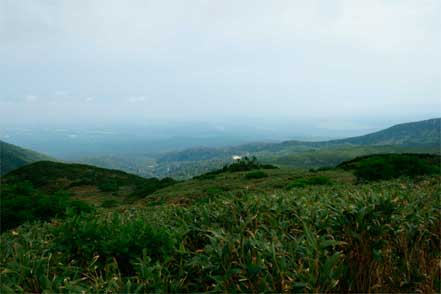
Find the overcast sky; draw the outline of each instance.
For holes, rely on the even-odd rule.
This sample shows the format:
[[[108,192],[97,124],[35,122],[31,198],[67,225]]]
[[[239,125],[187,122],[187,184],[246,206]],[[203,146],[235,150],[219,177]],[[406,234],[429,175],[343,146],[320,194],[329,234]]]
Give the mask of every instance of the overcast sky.
[[[0,124],[75,122],[79,121],[125,123],[158,120],[232,120],[241,118],[316,121],[323,125],[341,127],[341,122],[400,121],[423,119],[441,115],[441,0],[306,0],[302,1],[178,0],[133,0],[129,1],[113,0],[0,0]]]

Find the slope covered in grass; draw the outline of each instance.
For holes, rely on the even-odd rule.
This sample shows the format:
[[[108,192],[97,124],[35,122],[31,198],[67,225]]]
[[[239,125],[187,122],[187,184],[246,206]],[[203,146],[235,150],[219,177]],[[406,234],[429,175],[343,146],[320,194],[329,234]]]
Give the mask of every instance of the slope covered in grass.
[[[24,225],[17,229],[3,234],[0,259],[2,291],[47,292],[71,291],[76,292],[124,292],[137,293],[157,291],[180,292],[220,291],[225,292],[314,292],[432,292],[439,291],[440,193],[439,177],[426,177],[417,181],[405,179],[359,185],[343,184],[328,186],[314,186],[270,193],[243,193],[224,195],[187,206],[173,206],[167,205],[72,216],[64,220],[45,224]]]
[[[357,178],[362,181],[381,180],[396,178],[402,176],[412,177],[426,175],[441,174],[441,156],[433,154],[377,154],[373,155],[363,156],[341,163],[336,167],[353,171]]]
[[[60,202],[56,192],[39,199],[30,192],[28,211],[38,218],[24,219],[20,226],[1,234],[0,263],[1,292],[120,292],[139,293],[160,291],[165,292],[379,292],[440,292],[440,286],[441,230],[441,176],[437,174],[406,174],[380,181],[357,181],[353,166],[367,161],[362,157],[344,164],[349,167],[324,170],[263,169],[231,168],[162,188],[133,203],[109,208],[97,207],[93,210],[81,209],[69,209],[69,202]],[[66,179],[72,181],[87,168],[73,165],[66,169]],[[389,155],[379,155],[386,165],[395,170],[402,170],[402,165],[391,164],[397,160],[387,160]],[[100,171],[88,166],[93,171],[117,178],[131,176],[106,170]],[[16,185],[34,180],[35,175],[27,178],[18,170],[15,177],[29,180],[6,185]],[[41,189],[49,189],[47,183],[60,178],[49,173]],[[420,155],[432,167],[438,163],[431,155]],[[41,214],[49,203],[54,210],[53,216]],[[10,190],[12,196],[24,195],[24,191]],[[397,157],[406,163],[409,156],[405,154]],[[17,205],[12,207],[20,215],[21,208]],[[262,172],[266,176],[249,176]],[[43,183],[40,178],[36,185]]]
[[[35,162],[45,160],[51,160],[51,157],[30,150],[19,147],[15,145],[0,141],[0,176],[1,176],[13,170],[25,165]]]
[[[93,204],[100,204],[107,200],[113,200],[119,202],[142,198],[161,188],[174,184],[174,180],[168,178],[160,180],[155,178],[148,179],[126,173],[121,171],[105,169],[83,164],[70,164],[47,161],[41,161],[17,169],[9,173],[2,178],[2,185],[18,185],[21,183],[27,183],[40,190],[46,193],[52,193],[60,191],[70,193],[73,197],[87,201]]]

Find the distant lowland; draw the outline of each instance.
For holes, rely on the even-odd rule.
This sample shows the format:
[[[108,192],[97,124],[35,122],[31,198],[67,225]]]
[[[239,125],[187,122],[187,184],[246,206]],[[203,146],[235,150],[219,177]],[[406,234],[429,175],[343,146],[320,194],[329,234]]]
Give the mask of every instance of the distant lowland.
[[[422,121],[399,124],[380,131],[361,136],[335,140],[312,142],[293,140],[276,143],[252,143],[234,146],[214,148],[202,147],[151,155],[147,154],[120,154],[116,156],[108,155],[85,157],[78,162],[104,168],[117,169],[145,177],[151,177],[185,179],[217,169],[232,161],[234,157],[255,156],[263,163],[286,167],[305,168],[305,169],[335,166],[342,162],[359,156],[382,153],[424,153],[439,154],[441,143],[441,117]],[[17,168],[37,161],[54,159],[42,154],[0,141],[1,151],[1,175],[5,174]]]

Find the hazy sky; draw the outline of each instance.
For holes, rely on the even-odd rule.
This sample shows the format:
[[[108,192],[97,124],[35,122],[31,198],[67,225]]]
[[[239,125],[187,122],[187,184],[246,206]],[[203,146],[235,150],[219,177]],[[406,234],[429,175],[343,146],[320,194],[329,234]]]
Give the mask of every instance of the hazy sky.
[[[232,120],[240,118],[317,121],[321,125],[338,127],[343,122],[388,120],[402,121],[441,116],[441,0],[306,0],[302,1],[178,0],[133,0],[129,1],[113,0],[0,0],[0,124],[80,122],[141,122],[149,120]]]

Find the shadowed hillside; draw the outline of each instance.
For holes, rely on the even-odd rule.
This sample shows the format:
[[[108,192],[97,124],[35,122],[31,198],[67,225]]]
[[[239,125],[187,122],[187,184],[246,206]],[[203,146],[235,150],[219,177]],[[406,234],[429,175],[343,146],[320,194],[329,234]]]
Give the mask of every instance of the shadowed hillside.
[[[15,169],[28,164],[31,163],[44,160],[53,160],[48,156],[26,149],[19,147],[15,145],[0,141],[0,176],[1,176]]]
[[[147,196],[158,189],[174,184],[174,180],[167,178],[161,180],[154,178],[148,179],[133,175],[117,170],[110,170],[82,164],[70,164],[47,161],[41,161],[17,169],[9,173],[2,178],[2,184],[30,183],[35,188],[48,193],[53,193],[59,191],[67,192],[76,198],[88,201],[95,204],[99,204],[108,200],[113,200],[119,203]]]

